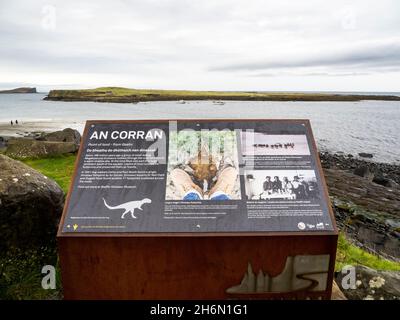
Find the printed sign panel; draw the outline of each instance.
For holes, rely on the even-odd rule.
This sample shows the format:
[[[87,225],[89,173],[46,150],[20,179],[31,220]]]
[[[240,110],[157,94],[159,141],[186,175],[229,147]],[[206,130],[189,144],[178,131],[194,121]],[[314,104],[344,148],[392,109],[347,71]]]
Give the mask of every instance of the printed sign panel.
[[[109,121],[92,121],[87,123],[69,200],[66,205],[62,229],[63,233],[90,232],[260,232],[333,231],[333,225],[329,211],[328,201],[318,168],[316,152],[308,120],[215,121],[194,121]]]

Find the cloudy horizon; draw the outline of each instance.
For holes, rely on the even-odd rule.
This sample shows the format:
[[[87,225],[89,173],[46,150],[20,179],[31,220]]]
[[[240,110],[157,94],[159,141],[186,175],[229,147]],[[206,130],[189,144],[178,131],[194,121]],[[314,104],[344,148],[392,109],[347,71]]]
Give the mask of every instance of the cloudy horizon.
[[[5,89],[22,86],[36,86],[40,92],[55,88],[81,88],[105,86],[120,86],[138,88],[212,90],[303,91],[349,91],[398,92],[400,80],[400,1],[337,1],[329,3],[325,1],[247,1],[168,1],[157,0],[137,1],[120,0],[116,1],[39,1],[5,0],[0,3],[0,87]]]

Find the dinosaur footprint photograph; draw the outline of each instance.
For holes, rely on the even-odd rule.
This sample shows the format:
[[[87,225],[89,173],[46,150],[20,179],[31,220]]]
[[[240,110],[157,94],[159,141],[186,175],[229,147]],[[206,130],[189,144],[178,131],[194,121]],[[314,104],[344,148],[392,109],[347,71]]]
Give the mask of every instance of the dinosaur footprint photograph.
[[[182,200],[186,201],[205,200],[241,200],[240,187],[237,144],[235,132],[231,130],[215,131],[201,130],[203,131],[183,131],[170,133],[170,147],[169,151],[166,196],[166,200]]]

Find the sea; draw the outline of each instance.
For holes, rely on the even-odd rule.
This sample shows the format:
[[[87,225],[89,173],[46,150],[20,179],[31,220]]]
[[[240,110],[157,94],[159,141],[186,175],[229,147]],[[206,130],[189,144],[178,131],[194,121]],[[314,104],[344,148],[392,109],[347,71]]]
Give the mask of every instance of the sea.
[[[10,121],[18,120],[21,127],[26,123],[30,123],[28,131],[39,130],[72,127],[82,132],[85,124],[86,120],[119,119],[198,119],[202,118],[263,119],[309,119],[320,151],[338,152],[357,156],[360,152],[373,153],[373,160],[379,162],[400,164],[400,101],[316,102],[234,101],[224,101],[224,105],[210,101],[189,101],[185,103],[174,101],[165,102],[117,103],[73,102],[45,101],[46,92],[34,94],[0,94],[0,136],[9,134]]]

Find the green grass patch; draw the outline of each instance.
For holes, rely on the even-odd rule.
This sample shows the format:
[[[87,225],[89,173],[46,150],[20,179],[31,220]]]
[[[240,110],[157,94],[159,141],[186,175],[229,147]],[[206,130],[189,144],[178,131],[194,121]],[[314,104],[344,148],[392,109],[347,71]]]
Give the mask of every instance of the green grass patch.
[[[116,102],[162,101],[187,100],[235,100],[244,101],[248,100],[261,101],[348,101],[371,100],[400,100],[400,97],[387,95],[371,95],[351,94],[317,93],[291,92],[268,92],[246,91],[201,91],[179,90],[134,89],[118,87],[99,87],[101,88],[76,90],[51,90],[48,95],[47,99],[52,100],[79,101]]]
[[[396,271],[400,271],[400,263],[394,262],[369,253],[354,245],[349,242],[343,234],[339,235],[338,243],[335,270],[339,271],[346,265],[363,265],[374,269],[381,270]]]
[[[49,247],[43,247],[33,250],[26,250],[14,249],[0,255],[0,300],[24,300],[47,299],[59,299],[61,296],[61,286],[60,273],[56,248],[55,244],[50,244]],[[46,275],[41,273],[42,269],[44,265],[53,265],[56,269],[56,289],[43,289],[41,284],[42,278]]]
[[[63,156],[35,159],[28,159],[20,160],[34,169],[40,172],[46,176],[56,181],[60,186],[65,193],[67,193],[71,180],[73,173],[76,155],[72,154]]]

